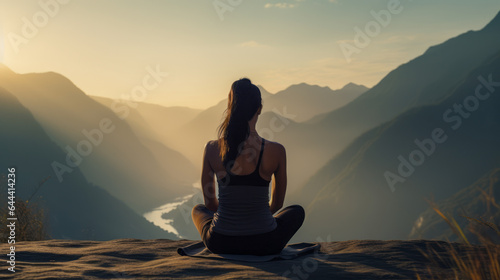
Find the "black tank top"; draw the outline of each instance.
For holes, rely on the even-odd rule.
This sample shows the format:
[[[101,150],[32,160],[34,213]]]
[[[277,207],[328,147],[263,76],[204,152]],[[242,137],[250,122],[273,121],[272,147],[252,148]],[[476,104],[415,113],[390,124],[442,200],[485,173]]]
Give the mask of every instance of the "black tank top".
[[[277,224],[269,209],[269,185],[270,181],[265,180],[261,177],[259,172],[264,146],[265,139],[262,139],[262,145],[257,165],[255,169],[251,174],[245,175],[236,175],[227,170],[227,174],[219,181],[219,206],[212,223],[212,229],[216,232],[231,236],[259,234],[269,232],[276,228]]]
[[[255,169],[252,173],[245,175],[240,175],[234,174],[230,171],[230,167],[226,169],[226,175],[218,181],[219,185],[228,186],[234,185],[243,186],[247,185],[250,186],[257,186],[268,187],[271,182],[264,179],[260,176],[260,166],[262,158],[265,143],[265,139],[262,138],[262,143],[260,152],[257,164]]]

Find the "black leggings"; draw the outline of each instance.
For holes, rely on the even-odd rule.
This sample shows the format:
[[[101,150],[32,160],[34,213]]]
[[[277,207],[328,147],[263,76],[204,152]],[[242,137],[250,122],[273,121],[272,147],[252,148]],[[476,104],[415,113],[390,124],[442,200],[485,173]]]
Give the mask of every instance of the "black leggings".
[[[299,205],[294,205],[286,207],[274,215],[277,225],[275,230],[265,233],[252,235],[236,236],[231,236],[218,233],[213,231],[212,222],[214,213],[208,209],[202,204],[198,204],[192,210],[192,219],[205,245],[211,252],[221,254],[235,254],[262,255],[279,254],[288,242],[301,226],[304,220],[305,214],[304,209]]]

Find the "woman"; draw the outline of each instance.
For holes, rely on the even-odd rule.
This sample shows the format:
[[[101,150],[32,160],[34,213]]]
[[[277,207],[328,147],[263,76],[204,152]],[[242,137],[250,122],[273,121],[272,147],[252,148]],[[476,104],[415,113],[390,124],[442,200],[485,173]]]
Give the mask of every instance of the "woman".
[[[208,142],[205,148],[202,171],[202,184],[205,204],[196,205],[192,211],[193,221],[208,249],[214,253],[264,255],[279,253],[304,222],[304,209],[298,205],[289,206],[277,212],[283,206],[287,182],[285,148],[279,143],[267,141],[259,136],[255,129],[257,120],[262,110],[262,102],[260,90],[248,79],[244,78],[234,82],[231,87],[225,118],[219,128],[219,140]],[[214,174],[217,178],[220,198],[216,198]],[[269,185],[274,174],[274,178],[271,194],[269,201]]]

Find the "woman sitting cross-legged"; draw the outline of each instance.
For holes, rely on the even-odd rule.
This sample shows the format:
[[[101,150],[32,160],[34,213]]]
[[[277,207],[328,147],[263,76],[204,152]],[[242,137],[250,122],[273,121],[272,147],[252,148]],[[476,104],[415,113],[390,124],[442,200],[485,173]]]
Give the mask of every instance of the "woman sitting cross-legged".
[[[260,255],[278,254],[302,225],[305,216],[304,209],[298,205],[289,206],[281,210],[285,197],[287,181],[285,148],[281,144],[266,140],[258,135],[255,128],[259,116],[262,110],[262,102],[260,90],[248,79],[244,78],[236,81],[232,84],[228,99],[228,105],[225,118],[219,128],[219,139],[207,143],[204,154],[201,180],[205,204],[196,205],[192,211],[192,219],[206,246],[213,253]],[[215,179],[217,179],[219,195],[217,200],[215,188]],[[274,174],[270,200],[269,197],[269,185]]]

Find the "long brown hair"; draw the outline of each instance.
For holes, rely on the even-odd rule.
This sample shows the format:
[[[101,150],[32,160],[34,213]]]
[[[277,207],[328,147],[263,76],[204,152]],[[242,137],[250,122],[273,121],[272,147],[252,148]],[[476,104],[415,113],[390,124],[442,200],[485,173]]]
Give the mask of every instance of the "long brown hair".
[[[228,166],[227,163],[233,164],[240,152],[239,146],[249,137],[250,129],[248,123],[259,109],[262,104],[261,94],[259,88],[253,84],[251,82],[248,78],[243,78],[234,82],[231,87],[228,98],[228,106],[224,113],[225,115],[223,122],[219,126],[218,131],[220,155],[226,168],[230,168],[233,166]]]

